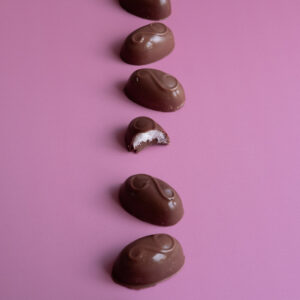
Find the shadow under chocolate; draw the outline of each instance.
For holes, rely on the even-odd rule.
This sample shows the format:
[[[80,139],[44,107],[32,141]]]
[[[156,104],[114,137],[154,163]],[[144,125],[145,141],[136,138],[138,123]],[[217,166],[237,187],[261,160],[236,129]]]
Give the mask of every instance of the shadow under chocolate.
[[[113,282],[112,276],[112,272],[114,263],[117,257],[118,253],[115,252],[115,249],[112,250],[107,252],[104,256],[100,258],[98,264],[99,268],[99,272],[103,273],[102,272],[104,271],[111,279]]]
[[[124,41],[121,37],[120,39],[115,41],[111,44],[110,49],[113,55],[119,59],[119,60],[123,62],[120,56],[121,49]]]
[[[128,152],[128,151],[125,144],[125,135],[127,128],[128,127],[122,127],[114,129],[113,135],[115,138],[117,144],[123,151],[124,152]]]

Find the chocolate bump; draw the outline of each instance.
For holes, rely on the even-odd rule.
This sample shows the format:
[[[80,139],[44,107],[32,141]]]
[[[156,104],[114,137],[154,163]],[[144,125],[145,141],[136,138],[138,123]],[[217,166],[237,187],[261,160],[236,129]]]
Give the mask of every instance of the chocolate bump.
[[[173,76],[157,69],[138,69],[130,77],[124,89],[126,96],[131,100],[138,104],[151,109],[164,112],[172,112],[181,108],[185,102],[185,92],[180,82]]]
[[[112,273],[112,277],[115,282],[133,289],[139,289],[152,286],[161,281],[173,275],[180,270],[183,265],[185,260],[182,248],[179,242],[171,236],[166,234],[156,234],[154,235],[146,236],[136,240],[125,247],[121,252],[114,264]]]
[[[142,18],[153,20],[158,20],[166,18],[171,14],[171,4],[170,0],[163,0],[165,1],[159,0],[119,0],[120,4],[125,10],[134,15],[138,16]]]
[[[161,23],[156,22],[142,27],[131,33],[126,39],[122,47],[120,55],[123,60],[127,63],[135,65],[142,65],[151,63],[156,61],[164,57],[170,53],[173,49],[175,45],[174,38],[172,31],[165,25]]]
[[[177,192],[168,184],[160,179],[144,174],[139,174],[130,176],[120,188],[119,197],[122,207],[129,213],[139,219],[152,224],[163,226],[170,226],[176,224],[183,217],[184,211],[181,199]]]

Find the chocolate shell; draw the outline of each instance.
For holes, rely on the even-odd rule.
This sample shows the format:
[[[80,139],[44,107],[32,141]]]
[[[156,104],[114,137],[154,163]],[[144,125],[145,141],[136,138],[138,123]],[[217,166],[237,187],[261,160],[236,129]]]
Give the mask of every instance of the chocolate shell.
[[[125,10],[134,15],[147,19],[154,20],[158,20],[166,18],[171,14],[171,1],[169,0],[119,0],[120,4]]]
[[[120,188],[119,197],[122,207],[129,213],[139,219],[152,224],[163,226],[170,226],[176,224],[183,216],[184,212],[182,202],[177,192],[167,183],[157,178],[144,174],[140,174],[136,175],[130,176]]]
[[[142,65],[151,63],[156,61],[164,57],[170,53],[173,49],[175,45],[174,38],[172,31],[165,25],[161,23],[152,23],[142,27],[131,33],[126,39],[122,47],[120,55],[123,60],[127,63],[135,65]]]
[[[155,234],[138,239],[125,247],[121,252],[114,264],[112,273],[112,277],[114,281],[129,288],[138,289],[152,286],[161,281],[173,275],[180,270],[183,265],[185,260],[182,248],[179,242],[174,238],[166,234]]]
[[[183,87],[177,79],[171,75],[159,70],[155,69],[139,69],[134,72],[130,77],[124,89],[124,91],[128,98],[138,104],[151,109],[164,112],[170,112],[175,111],[179,109],[184,105],[185,101],[185,95]]]
[[[131,121],[127,129],[125,137],[125,141],[128,151],[131,151],[137,153],[146,147],[146,146],[156,144],[165,145],[169,144],[169,139],[168,134],[164,131],[162,127],[152,119],[147,117],[137,117]]]

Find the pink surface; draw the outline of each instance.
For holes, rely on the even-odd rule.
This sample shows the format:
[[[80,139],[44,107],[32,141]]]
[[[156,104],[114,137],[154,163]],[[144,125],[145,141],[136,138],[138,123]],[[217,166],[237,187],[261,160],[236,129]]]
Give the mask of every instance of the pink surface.
[[[117,300],[151,299],[260,300],[300,300],[300,233],[300,156],[300,17],[300,0],[239,0],[173,1],[173,15],[164,22],[173,29],[176,39],[176,50],[168,57],[149,66],[161,69],[178,77],[184,85],[187,96],[186,107],[175,113],[160,113],[140,107],[126,99],[121,90],[123,83],[136,68],[120,61],[117,54],[121,42],[129,32],[150,22],[125,13],[114,0],[44,0],[0,0],[0,138],[1,142],[0,157],[1,174],[0,183],[0,300],[90,299]],[[112,283],[109,273],[112,261],[126,244],[141,236],[160,232],[170,233],[180,240],[185,250],[186,264],[179,274],[155,287],[140,291],[132,291]],[[140,171],[162,178],[174,186],[181,195],[185,206],[185,216],[177,226],[162,228],[141,222],[122,210],[116,200],[116,189],[128,176]],[[168,132],[172,140],[171,146],[149,148],[137,155],[127,153],[122,143],[122,134],[129,121],[140,114],[154,117]]]

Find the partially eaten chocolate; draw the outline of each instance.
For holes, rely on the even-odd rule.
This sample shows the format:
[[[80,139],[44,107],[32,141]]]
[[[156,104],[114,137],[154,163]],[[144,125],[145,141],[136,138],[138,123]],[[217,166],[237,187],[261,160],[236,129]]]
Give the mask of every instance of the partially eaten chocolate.
[[[140,151],[148,145],[158,144],[165,145],[169,144],[170,140],[168,135],[161,126],[152,119],[147,117],[142,116],[136,118],[131,121],[126,132],[125,139],[126,145],[128,150],[136,153]]]

